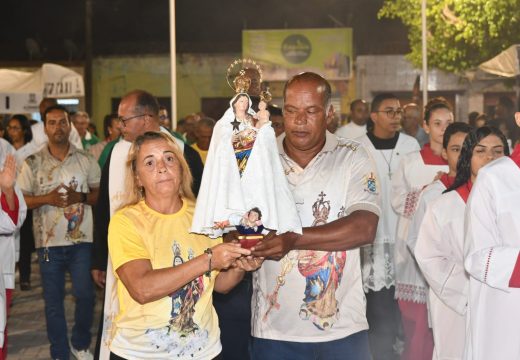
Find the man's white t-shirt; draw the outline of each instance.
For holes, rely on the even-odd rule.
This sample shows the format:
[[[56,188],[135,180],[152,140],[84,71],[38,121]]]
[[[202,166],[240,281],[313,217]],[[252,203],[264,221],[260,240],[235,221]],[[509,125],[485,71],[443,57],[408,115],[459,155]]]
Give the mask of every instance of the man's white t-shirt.
[[[254,337],[276,340],[299,342],[323,342],[343,338],[368,328],[365,312],[366,303],[362,285],[359,248],[347,251],[292,251],[279,261],[266,260],[263,265],[253,276],[254,291],[252,301],[252,332]],[[340,139],[327,131],[325,146],[303,170],[284,152],[283,145],[285,135],[280,135],[277,139],[281,159],[303,226],[307,227],[324,225],[358,210],[365,210],[380,215],[378,182],[374,163],[363,146],[354,140]]]
[[[355,139],[362,136],[366,134],[367,130],[366,124],[361,126],[354,123],[355,122],[351,122],[337,129],[335,133],[336,136],[341,137],[348,139]]]

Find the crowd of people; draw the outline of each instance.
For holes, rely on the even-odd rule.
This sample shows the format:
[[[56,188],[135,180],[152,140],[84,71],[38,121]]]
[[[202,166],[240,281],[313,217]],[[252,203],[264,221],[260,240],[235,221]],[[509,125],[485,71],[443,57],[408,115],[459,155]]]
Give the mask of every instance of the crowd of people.
[[[205,188],[204,165],[211,167],[211,174],[225,178],[236,167],[238,181],[244,181],[241,155],[251,156],[253,138],[240,138],[233,132],[248,121],[255,134],[253,114],[258,111],[259,98],[239,93],[231,102],[230,109],[218,122],[198,112],[184,117],[174,130],[167,110],[146,90],[133,90],[122,97],[116,113],[104,117],[102,141],[86,112],[71,113],[52,99],[44,99],[40,106],[42,122],[33,123],[23,115],[10,116],[0,146],[0,360],[6,359],[8,338],[6,320],[15,287],[16,243],[21,244],[18,263],[20,290],[30,290],[31,253],[37,249],[51,359],[138,359],[404,359],[520,359],[520,312],[515,310],[520,299],[520,227],[516,221],[520,179],[520,150],[513,101],[501,97],[493,119],[476,112],[466,122],[455,118],[451,104],[444,98],[434,98],[422,107],[412,102],[403,106],[396,94],[380,93],[370,103],[360,98],[351,102],[349,122],[341,127],[331,101],[331,84],[316,73],[301,73],[285,84],[282,109],[267,107],[274,146],[265,149],[280,166],[299,225],[299,230],[271,232],[250,248],[240,246],[236,232],[213,228],[193,233],[195,213],[211,205],[197,203],[197,197],[208,199],[215,193]],[[90,353],[96,286],[104,290],[104,303],[94,354]],[[75,301],[74,323],[70,337],[64,310],[65,274],[69,272]],[[240,191],[232,181],[217,188]],[[254,209],[255,225],[262,225],[260,210]],[[263,182],[271,170],[265,170],[254,179]],[[273,201],[283,201],[281,184]],[[221,159],[229,149],[231,159]],[[204,235],[217,230],[215,238]]]

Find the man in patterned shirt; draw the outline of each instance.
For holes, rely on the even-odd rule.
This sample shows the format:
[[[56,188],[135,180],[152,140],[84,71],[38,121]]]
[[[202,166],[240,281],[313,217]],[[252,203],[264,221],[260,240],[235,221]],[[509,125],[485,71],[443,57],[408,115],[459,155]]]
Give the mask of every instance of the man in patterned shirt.
[[[34,155],[29,156],[23,165],[18,181],[29,209],[34,209],[33,226],[41,273],[48,337],[51,344],[50,349],[52,359],[69,359],[69,345],[64,308],[65,284],[65,271],[70,272],[72,283],[72,292],[76,300],[75,321],[70,342],[72,354],[78,359],[93,359],[89,350],[95,298],[93,283],[90,272],[91,249],[93,238],[93,223],[91,206],[97,202],[100,173],[100,169],[95,159],[88,152],[75,148],[69,141],[71,126],[67,109],[57,105],[48,108],[44,114],[44,130],[49,140],[48,145]]]
[[[331,87],[327,81],[315,73],[302,73],[289,80],[284,89],[284,109],[285,133],[277,138],[280,157],[302,222],[303,234],[287,233],[279,235],[270,234],[253,249],[253,255],[267,258],[260,269],[254,272],[253,278],[252,325],[252,359],[345,359],[366,360],[370,358],[367,333],[367,325],[358,247],[374,241],[380,211],[378,186],[375,165],[363,146],[358,142],[337,137],[326,130],[328,121],[335,115],[331,101]]]

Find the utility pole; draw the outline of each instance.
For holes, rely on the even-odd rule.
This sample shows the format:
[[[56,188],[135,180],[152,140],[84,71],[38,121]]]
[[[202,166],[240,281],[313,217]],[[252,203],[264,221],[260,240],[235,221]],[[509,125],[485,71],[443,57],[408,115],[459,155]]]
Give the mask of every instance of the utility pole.
[[[427,0],[422,0],[421,8],[422,28],[422,64],[423,86],[423,102],[422,107],[426,106],[428,99],[428,78],[427,55],[427,33],[426,4]]]
[[[93,57],[92,40],[92,0],[85,0],[85,51],[84,74],[85,96],[85,109],[87,113],[92,116],[92,61]]]
[[[169,0],[170,27],[170,50],[171,72],[171,107],[170,116],[172,129],[175,129],[177,125],[177,102],[176,79],[176,29],[175,6],[175,0]]]

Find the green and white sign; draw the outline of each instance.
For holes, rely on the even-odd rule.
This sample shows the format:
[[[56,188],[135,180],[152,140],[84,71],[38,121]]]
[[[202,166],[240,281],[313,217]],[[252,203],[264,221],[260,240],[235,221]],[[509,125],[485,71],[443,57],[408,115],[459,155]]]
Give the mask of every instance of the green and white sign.
[[[242,34],[242,50],[244,58],[250,58],[257,61],[262,67],[264,80],[277,81],[284,81],[296,74],[303,71],[312,71],[320,74],[328,80],[346,80],[352,77],[353,39],[351,28],[333,28],[330,29],[245,30]]]

